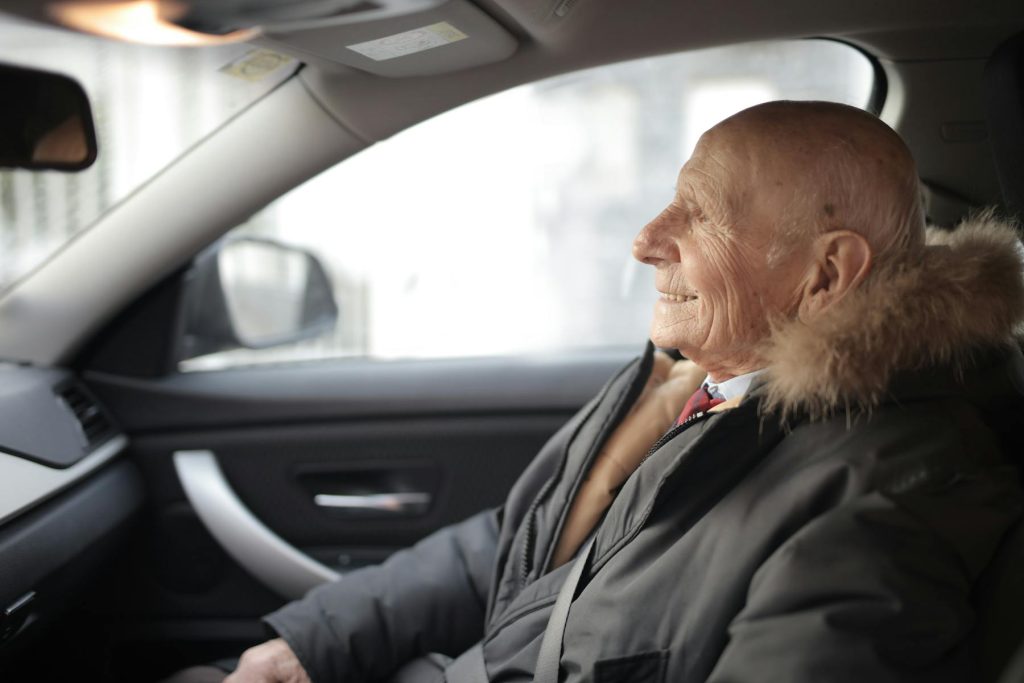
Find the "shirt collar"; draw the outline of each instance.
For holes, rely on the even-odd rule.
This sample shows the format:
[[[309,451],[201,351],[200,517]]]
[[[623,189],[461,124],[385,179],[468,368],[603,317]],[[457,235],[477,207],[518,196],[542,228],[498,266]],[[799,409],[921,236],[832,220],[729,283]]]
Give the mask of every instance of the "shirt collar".
[[[717,383],[712,380],[709,374],[705,379],[703,384],[708,390],[713,397],[725,400],[730,400],[741,397],[746,394],[751,384],[756,377],[764,372],[764,368]]]

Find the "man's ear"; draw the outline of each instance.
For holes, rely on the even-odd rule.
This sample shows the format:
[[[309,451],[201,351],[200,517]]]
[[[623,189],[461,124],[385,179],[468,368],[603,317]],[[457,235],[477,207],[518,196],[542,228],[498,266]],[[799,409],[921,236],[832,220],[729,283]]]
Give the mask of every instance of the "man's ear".
[[[813,249],[813,262],[804,284],[799,311],[799,317],[814,316],[828,308],[858,286],[870,272],[873,254],[870,245],[862,235],[848,230],[836,230],[827,232],[817,237]]]

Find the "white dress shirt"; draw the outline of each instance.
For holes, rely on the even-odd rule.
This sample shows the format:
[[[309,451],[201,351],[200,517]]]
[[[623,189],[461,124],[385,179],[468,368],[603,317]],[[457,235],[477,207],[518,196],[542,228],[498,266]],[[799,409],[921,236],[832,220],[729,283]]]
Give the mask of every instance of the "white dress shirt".
[[[708,374],[703,384],[714,399],[730,400],[741,397],[747,393],[750,385],[756,377],[764,372],[764,368],[732,378],[721,382],[714,382]]]

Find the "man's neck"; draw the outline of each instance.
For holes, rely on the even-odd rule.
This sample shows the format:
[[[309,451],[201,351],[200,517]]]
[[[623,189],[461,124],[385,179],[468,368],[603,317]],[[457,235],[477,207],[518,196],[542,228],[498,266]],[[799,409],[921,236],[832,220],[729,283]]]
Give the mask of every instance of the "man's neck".
[[[756,372],[765,367],[765,363],[757,353],[746,353],[735,356],[715,356],[708,358],[701,354],[696,352],[688,356],[685,352],[683,355],[693,361],[705,371],[712,382],[721,383],[742,376]]]
[[[756,365],[750,365],[731,369],[725,369],[718,367],[705,367],[709,380],[719,384],[733,379],[739,377],[762,371],[762,366]]]

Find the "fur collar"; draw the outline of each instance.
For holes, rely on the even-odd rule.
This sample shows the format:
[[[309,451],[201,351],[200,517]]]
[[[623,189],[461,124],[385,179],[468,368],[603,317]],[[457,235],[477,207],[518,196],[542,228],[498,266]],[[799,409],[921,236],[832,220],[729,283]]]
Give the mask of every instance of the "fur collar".
[[[918,257],[877,267],[860,288],[835,305],[828,313],[809,323],[790,321],[775,327],[763,355],[769,362],[764,384],[765,407],[786,415],[805,410],[814,420],[841,411],[868,411],[884,397],[894,373],[935,364],[952,364],[961,368],[974,351],[1010,343],[1024,316],[1024,252],[1013,226],[987,213],[963,222],[953,232],[929,228],[926,247]]]

